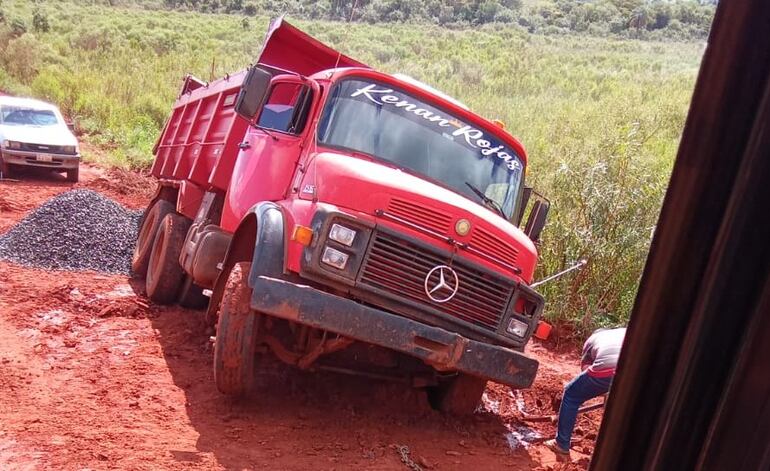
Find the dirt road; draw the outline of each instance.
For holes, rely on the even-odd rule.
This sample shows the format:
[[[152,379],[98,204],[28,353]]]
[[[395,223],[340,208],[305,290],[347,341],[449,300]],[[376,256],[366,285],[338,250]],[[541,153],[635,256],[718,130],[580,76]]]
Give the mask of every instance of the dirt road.
[[[129,277],[88,272],[52,272],[0,262],[0,469],[24,470],[179,469],[375,470],[460,469],[585,469],[602,412],[591,412],[579,419],[571,463],[560,461],[538,442],[553,435],[554,426],[546,422],[528,427],[520,421],[522,409],[532,414],[552,413],[564,382],[578,371],[575,355],[557,355],[536,344],[528,352],[541,360],[541,369],[534,388],[515,395],[499,385],[490,385],[484,397],[484,411],[460,420],[431,410],[423,393],[398,385],[345,376],[299,372],[268,361],[262,367],[259,387],[247,400],[234,401],[221,396],[214,387],[211,369],[211,345],[208,335],[194,328],[195,311],[153,305],[134,290]],[[0,182],[0,234],[40,204],[71,187],[58,177],[32,174],[21,182]],[[135,175],[87,167],[82,170],[80,187],[97,190],[130,208],[142,208],[152,184]]]

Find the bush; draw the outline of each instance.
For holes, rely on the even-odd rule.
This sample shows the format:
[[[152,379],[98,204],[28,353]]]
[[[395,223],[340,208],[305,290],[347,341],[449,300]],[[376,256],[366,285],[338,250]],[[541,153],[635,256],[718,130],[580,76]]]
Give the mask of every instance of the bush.
[[[251,3],[244,5],[243,12],[244,14],[250,16],[255,16],[257,13],[257,8],[256,4],[252,3]]]
[[[26,33],[19,37],[10,41],[6,49],[2,55],[3,62],[10,75],[23,84],[28,85],[32,82],[45,58],[44,46],[30,33]]]
[[[39,7],[36,7],[33,12],[33,16],[32,20],[33,30],[37,32],[49,32],[50,26],[47,16],[41,11]]]
[[[14,37],[19,37],[27,32],[27,26],[23,19],[19,18],[13,18],[10,23],[11,31]]]
[[[515,13],[511,9],[505,8],[500,8],[494,16],[494,21],[500,23],[514,23],[517,18]]]

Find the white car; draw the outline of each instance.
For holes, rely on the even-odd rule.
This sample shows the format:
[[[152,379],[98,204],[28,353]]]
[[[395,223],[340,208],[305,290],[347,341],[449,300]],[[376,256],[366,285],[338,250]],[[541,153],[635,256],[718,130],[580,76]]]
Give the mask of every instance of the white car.
[[[77,138],[68,127],[57,106],[41,101],[32,99],[0,96],[0,172],[4,178],[16,166],[30,166],[47,168],[66,173],[68,181],[77,182],[79,177],[79,165],[81,160]]]

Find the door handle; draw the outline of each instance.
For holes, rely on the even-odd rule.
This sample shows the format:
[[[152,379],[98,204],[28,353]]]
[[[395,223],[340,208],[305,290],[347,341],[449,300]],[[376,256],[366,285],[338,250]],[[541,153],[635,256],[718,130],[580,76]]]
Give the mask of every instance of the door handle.
[[[238,145],[239,149],[245,150],[250,148],[251,147],[248,141],[243,141],[245,142],[242,142]]]

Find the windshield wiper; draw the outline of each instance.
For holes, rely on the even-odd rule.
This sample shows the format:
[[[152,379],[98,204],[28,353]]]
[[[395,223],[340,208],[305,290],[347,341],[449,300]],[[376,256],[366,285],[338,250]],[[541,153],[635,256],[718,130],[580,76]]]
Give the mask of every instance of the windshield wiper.
[[[505,214],[500,205],[494,200],[485,195],[482,191],[475,186],[468,182],[464,183],[490,208],[496,211],[499,215],[505,219],[507,219]]]

